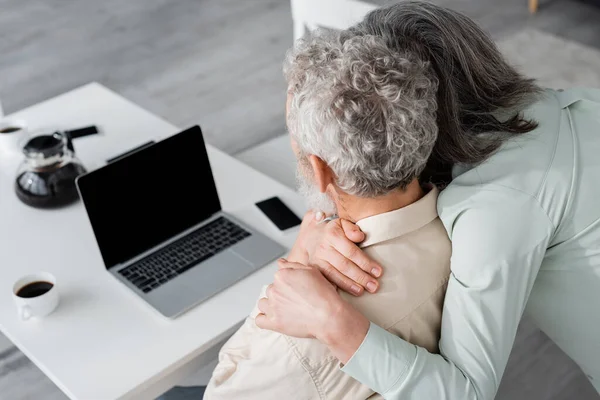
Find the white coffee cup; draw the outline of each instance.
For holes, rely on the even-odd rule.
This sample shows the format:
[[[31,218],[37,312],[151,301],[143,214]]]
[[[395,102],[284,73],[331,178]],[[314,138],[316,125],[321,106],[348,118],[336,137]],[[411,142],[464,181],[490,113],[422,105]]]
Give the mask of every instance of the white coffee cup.
[[[46,316],[54,311],[58,305],[59,299],[58,291],[56,287],[56,279],[52,274],[45,272],[38,273],[26,276],[18,280],[13,287],[13,298],[17,307],[19,316],[24,321],[28,320],[33,317],[40,318]]]
[[[25,121],[10,119],[2,119],[0,122],[0,153],[10,156],[22,156],[22,149],[28,137],[28,130]]]

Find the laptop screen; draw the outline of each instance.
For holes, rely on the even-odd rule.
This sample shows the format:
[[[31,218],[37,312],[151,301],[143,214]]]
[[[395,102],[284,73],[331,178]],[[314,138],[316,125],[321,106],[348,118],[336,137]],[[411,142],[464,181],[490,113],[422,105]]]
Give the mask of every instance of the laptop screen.
[[[118,160],[79,178],[78,186],[106,267],[110,268],[142,253],[203,221],[221,209],[218,196],[200,127],[196,126]]]

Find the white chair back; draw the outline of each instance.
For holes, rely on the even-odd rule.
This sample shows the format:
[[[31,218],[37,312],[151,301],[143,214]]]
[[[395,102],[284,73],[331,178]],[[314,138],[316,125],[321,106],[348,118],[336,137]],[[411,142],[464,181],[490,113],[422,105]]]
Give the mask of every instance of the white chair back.
[[[377,8],[376,5],[357,0],[291,0],[292,15],[294,26],[294,40],[303,36],[307,31],[322,27],[336,29],[345,29],[360,21],[370,11]]]

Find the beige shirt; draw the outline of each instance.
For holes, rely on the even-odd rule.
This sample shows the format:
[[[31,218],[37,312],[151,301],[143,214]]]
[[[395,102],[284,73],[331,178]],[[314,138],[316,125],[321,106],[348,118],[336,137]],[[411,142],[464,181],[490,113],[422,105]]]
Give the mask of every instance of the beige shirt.
[[[446,231],[438,217],[436,207],[438,190],[434,188],[420,200],[406,207],[360,220],[357,224],[367,236],[361,246],[369,256],[381,264],[384,270],[378,293],[354,297],[343,292],[341,296],[376,324],[398,336],[431,352],[437,352],[440,332],[442,305],[450,270],[451,247]],[[208,385],[204,398],[208,400],[221,399],[307,399],[366,399],[375,393],[340,370],[338,361],[323,344],[314,339],[299,339],[260,329],[255,325],[254,318],[258,312],[257,308],[223,347],[219,355],[219,362]]]

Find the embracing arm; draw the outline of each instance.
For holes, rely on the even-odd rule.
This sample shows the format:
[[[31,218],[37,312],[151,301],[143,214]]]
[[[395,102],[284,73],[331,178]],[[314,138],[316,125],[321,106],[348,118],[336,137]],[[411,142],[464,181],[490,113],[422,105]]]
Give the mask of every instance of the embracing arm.
[[[343,370],[389,399],[493,399],[500,383],[527,300],[547,247],[552,230],[551,223],[536,201],[521,193],[504,190],[503,194],[496,191],[475,195],[470,207],[444,219],[453,243],[452,269],[444,304],[440,345],[441,355],[432,354],[399,338],[371,323],[366,336],[360,328],[352,335],[339,329],[358,319],[351,311],[339,313],[335,323],[328,324],[321,336],[342,362],[348,360]],[[355,353],[347,344],[360,342]]]

